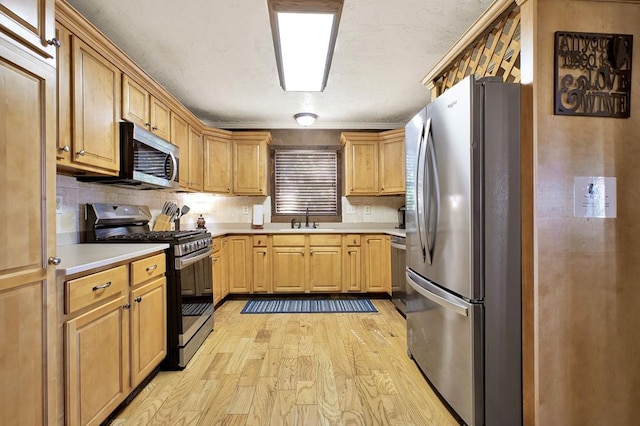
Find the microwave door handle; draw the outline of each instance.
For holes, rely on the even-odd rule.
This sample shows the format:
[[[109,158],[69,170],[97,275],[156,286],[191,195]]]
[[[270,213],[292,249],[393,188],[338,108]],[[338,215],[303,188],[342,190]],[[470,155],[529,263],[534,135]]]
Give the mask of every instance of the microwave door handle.
[[[171,176],[169,180],[172,182],[174,181],[177,175],[178,171],[178,165],[176,157],[170,151],[169,155],[171,159],[172,163],[172,167]]]
[[[430,259],[433,259],[433,255],[436,242],[438,224],[440,212],[440,194],[438,170],[435,153],[435,145],[432,134],[429,128],[429,132],[426,136],[427,142],[426,155],[430,165],[430,169],[432,172],[429,176],[430,187],[429,200],[433,194],[434,208],[434,217],[432,229],[429,229],[431,238],[427,234],[427,250],[429,253]],[[429,225],[431,225],[431,208],[429,208]]]
[[[416,170],[415,176],[416,182],[415,189],[416,211],[416,220],[417,232],[421,250],[422,252],[423,260],[425,260],[425,243],[423,239],[423,230],[426,226],[424,219],[424,180],[420,178],[424,176],[424,161],[422,153],[424,143],[424,123],[419,135],[418,144],[418,148]]]

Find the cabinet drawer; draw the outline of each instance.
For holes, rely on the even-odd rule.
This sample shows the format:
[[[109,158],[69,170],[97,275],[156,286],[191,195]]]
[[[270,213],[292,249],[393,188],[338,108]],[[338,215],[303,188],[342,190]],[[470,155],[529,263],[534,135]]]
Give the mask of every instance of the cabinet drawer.
[[[346,245],[349,246],[360,246],[361,244],[361,235],[359,234],[346,234],[345,237]]]
[[[222,247],[222,237],[216,237],[212,239],[212,252],[215,253],[220,251]]]
[[[305,235],[273,235],[273,246],[305,246]]]
[[[310,240],[310,246],[341,246],[341,238],[342,238],[340,234],[322,234],[318,235],[314,234],[309,236]]]
[[[69,314],[106,299],[128,289],[128,265],[121,266],[72,280],[66,282],[65,293],[65,312]]]
[[[253,246],[256,247],[266,247],[267,245],[267,236],[265,235],[254,235],[253,238]]]
[[[160,277],[164,275],[166,271],[165,253],[162,253],[151,257],[132,262],[131,269],[132,278],[131,280],[132,286],[136,286],[153,278]]]

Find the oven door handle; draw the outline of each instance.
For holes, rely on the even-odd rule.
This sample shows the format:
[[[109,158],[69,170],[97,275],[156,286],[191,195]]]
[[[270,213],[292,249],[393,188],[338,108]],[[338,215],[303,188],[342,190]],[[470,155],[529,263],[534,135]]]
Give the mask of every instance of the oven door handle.
[[[211,256],[213,250],[209,247],[201,251],[187,257],[179,258],[175,260],[175,269],[180,270],[185,268],[190,265],[210,256]]]

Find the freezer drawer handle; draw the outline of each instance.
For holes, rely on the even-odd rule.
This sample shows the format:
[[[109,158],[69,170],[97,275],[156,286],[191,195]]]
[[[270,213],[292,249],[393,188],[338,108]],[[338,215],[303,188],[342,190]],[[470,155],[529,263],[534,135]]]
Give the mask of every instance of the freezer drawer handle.
[[[443,298],[437,295],[427,291],[420,286],[412,280],[407,273],[406,277],[409,284],[414,290],[424,297],[443,307],[456,313],[463,316],[468,317],[468,308]]]

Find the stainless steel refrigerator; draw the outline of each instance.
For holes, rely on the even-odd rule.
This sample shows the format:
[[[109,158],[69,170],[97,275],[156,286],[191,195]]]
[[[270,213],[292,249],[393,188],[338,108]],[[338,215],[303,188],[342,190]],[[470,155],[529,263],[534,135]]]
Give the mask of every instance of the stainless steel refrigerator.
[[[520,206],[520,89],[518,84],[506,84],[495,78],[478,80],[467,77],[433,101],[407,124],[405,131],[406,145],[407,324],[409,352],[430,382],[467,425],[522,425]]]

